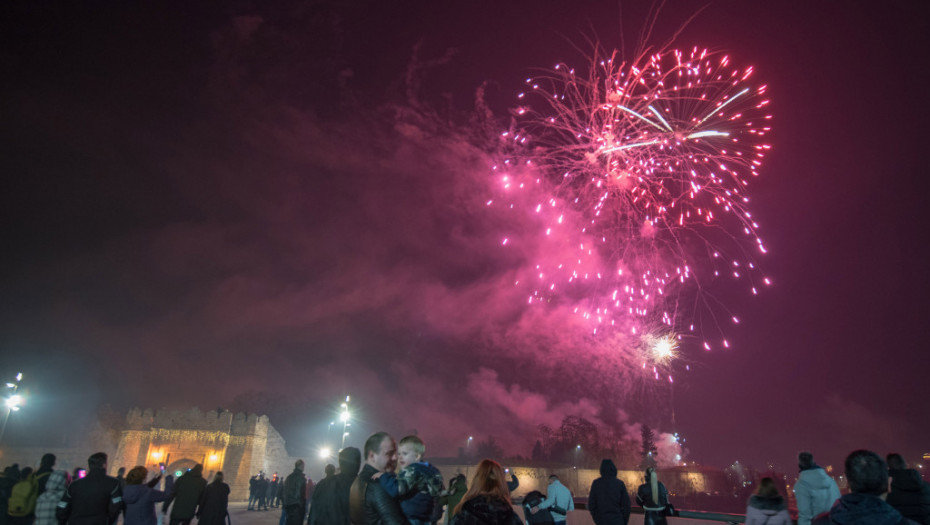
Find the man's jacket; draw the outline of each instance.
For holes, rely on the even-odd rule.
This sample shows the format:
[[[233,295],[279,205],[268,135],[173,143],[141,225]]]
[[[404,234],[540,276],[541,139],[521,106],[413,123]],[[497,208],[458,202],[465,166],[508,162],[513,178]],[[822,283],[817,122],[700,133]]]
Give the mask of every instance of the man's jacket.
[[[388,494],[378,482],[371,479],[373,475],[377,473],[376,469],[370,465],[366,464],[353,483],[350,491],[349,506],[350,524],[355,525],[409,525],[408,521],[401,511],[400,506]]]
[[[85,478],[76,480],[66,489],[63,497],[58,504],[56,516],[61,525],[101,525],[115,523],[123,507],[122,492],[119,481],[113,477],[107,476],[103,468],[91,468]]]

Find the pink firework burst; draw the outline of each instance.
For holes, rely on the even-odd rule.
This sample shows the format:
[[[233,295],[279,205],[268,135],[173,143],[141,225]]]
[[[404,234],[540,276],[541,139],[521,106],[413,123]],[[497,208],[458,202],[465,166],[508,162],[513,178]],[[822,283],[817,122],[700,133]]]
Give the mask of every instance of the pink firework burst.
[[[548,248],[536,264],[529,304],[560,302],[571,306],[574,312],[589,320],[593,334],[606,329],[638,336],[694,331],[696,315],[705,309],[715,321],[726,305],[718,304],[708,290],[715,279],[728,276],[754,294],[769,281],[758,269],[753,257],[766,251],[749,207],[748,187],[771,146],[765,140],[771,129],[765,86],[753,82],[753,67],[736,67],[727,55],[693,47],[690,51],[671,50],[641,55],[629,62],[597,50],[584,72],[562,64],[526,81],[527,91],[518,95],[515,124],[501,138],[513,146],[508,160],[496,168],[504,204],[536,215]],[[713,342],[705,339],[702,346],[728,345],[725,339]],[[733,323],[739,320],[727,311]]]

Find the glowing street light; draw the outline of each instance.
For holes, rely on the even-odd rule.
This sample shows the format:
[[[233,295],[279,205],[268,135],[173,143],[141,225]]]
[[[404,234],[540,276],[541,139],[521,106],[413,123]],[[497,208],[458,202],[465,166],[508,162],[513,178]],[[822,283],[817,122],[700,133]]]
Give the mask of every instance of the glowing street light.
[[[18,411],[23,406],[24,402],[23,396],[17,394],[19,384],[23,377],[22,371],[16,374],[15,382],[6,382],[6,388],[10,390],[9,395],[6,396],[4,400],[4,408],[6,409],[3,415],[2,425],[0,423],[0,442],[2,442],[2,438],[4,434],[6,425],[12,412]]]
[[[328,447],[324,447],[320,449],[319,453],[319,457],[322,459],[326,459],[330,457],[331,455],[331,451]]]
[[[8,409],[13,411],[17,411],[21,408],[23,400],[22,396],[17,394],[18,395],[13,395],[9,397],[5,400],[5,405]]]
[[[340,420],[343,424],[342,441],[341,448],[345,448],[345,442],[346,438],[349,434],[347,428],[350,424],[351,415],[349,410],[349,406],[350,396],[346,395],[345,402],[341,403],[341,407]]]

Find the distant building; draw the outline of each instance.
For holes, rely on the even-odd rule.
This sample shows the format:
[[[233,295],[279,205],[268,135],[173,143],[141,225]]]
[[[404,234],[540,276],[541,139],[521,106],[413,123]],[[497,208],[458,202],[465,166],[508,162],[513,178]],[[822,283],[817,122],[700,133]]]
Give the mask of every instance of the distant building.
[[[285,441],[271,425],[267,417],[242,413],[234,414],[228,411],[202,411],[194,408],[186,411],[159,411],[132,409],[127,416],[125,429],[121,433],[117,453],[110,458],[109,467],[112,474],[120,467],[146,466],[150,472],[157,471],[164,464],[166,474],[184,473],[198,463],[204,465],[204,475],[209,481],[215,472],[222,471],[226,482],[231,488],[230,500],[246,500],[248,496],[248,483],[251,476],[263,471],[269,479],[276,471],[280,475],[290,473],[297,458],[290,458],[285,449]]]

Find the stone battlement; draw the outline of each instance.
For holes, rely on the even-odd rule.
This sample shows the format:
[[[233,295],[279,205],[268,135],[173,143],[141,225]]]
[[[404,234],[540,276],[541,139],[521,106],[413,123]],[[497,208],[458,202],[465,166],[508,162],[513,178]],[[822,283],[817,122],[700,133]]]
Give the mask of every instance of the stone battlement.
[[[126,429],[132,431],[148,431],[152,429],[182,429],[194,431],[221,432],[234,436],[262,435],[267,433],[269,422],[267,416],[260,416],[255,414],[233,413],[227,410],[211,410],[204,412],[195,407],[188,410],[171,410],[163,409],[156,411],[149,409],[141,410],[137,408],[130,410],[126,417]]]

